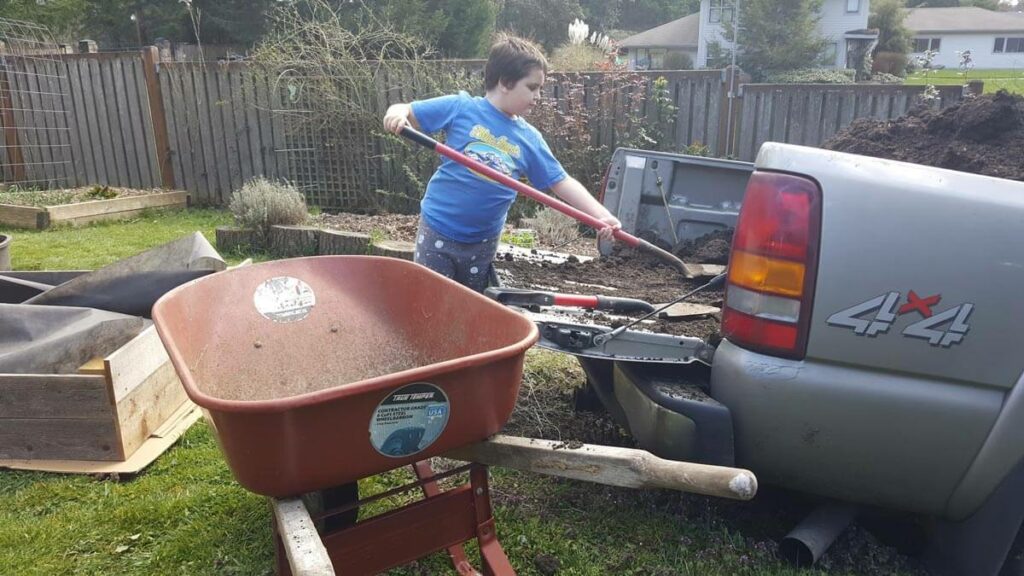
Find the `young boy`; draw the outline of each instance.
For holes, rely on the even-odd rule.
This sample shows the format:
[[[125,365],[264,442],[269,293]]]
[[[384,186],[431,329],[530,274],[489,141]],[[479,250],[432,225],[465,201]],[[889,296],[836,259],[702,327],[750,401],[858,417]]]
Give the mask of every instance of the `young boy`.
[[[606,223],[598,235],[607,240],[621,224],[578,181],[567,174],[537,130],[522,118],[539,98],[548,63],[540,49],[530,42],[516,37],[503,36],[492,46],[485,69],[485,97],[471,97],[466,92],[389,107],[383,119],[384,129],[397,134],[407,125],[432,133],[445,130],[447,145],[537,189],[548,189],[566,202]],[[478,291],[486,289],[490,269],[509,208],[517,195],[515,191],[477,174],[448,158],[443,158],[441,165],[429,181],[421,206],[421,216],[416,244],[415,261]]]

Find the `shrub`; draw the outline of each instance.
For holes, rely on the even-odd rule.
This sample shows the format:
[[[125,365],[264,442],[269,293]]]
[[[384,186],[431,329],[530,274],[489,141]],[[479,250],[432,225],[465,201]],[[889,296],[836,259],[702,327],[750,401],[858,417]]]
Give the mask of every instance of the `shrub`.
[[[524,224],[536,231],[538,238],[543,242],[549,245],[555,245],[565,243],[574,239],[579,235],[576,221],[569,217],[549,207],[544,207],[538,211],[535,217],[523,220]]]
[[[906,54],[891,52],[880,52],[875,55],[872,69],[874,73],[882,73],[899,76],[905,74],[908,66],[908,58]]]
[[[259,177],[251,180],[232,194],[229,206],[238,227],[255,229],[265,237],[272,225],[292,225],[301,224],[306,221],[308,213],[304,198],[298,190],[290,184],[275,182]]]
[[[670,51],[665,55],[662,68],[665,70],[689,70],[694,68],[693,61],[688,53],[676,51]]]
[[[574,45],[566,44],[556,49],[550,59],[550,66],[552,71],[573,72],[593,71],[603,68],[609,60],[606,53],[596,46],[585,44]]]
[[[871,78],[870,81],[874,83],[885,84],[902,84],[905,80],[899,76],[887,73],[874,73]]]
[[[788,71],[770,75],[765,79],[769,83],[815,83],[838,84],[849,84],[854,83],[856,71],[851,69],[832,69],[812,68],[810,69],[804,69]]]

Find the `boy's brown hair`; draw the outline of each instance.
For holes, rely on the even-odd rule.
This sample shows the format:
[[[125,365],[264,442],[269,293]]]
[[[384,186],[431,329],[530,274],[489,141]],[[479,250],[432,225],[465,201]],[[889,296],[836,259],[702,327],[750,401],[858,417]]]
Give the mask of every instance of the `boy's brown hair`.
[[[501,33],[491,47],[485,69],[485,87],[487,91],[496,88],[499,82],[508,87],[512,87],[521,79],[525,77],[535,68],[539,68],[546,73],[548,65],[542,50],[535,44],[525,39]]]

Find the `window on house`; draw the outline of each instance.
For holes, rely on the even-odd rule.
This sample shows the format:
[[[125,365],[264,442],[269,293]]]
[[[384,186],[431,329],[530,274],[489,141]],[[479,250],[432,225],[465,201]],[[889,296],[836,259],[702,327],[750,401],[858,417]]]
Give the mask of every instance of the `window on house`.
[[[860,11],[860,0],[847,0],[846,7],[846,11],[851,13]]]
[[[995,40],[994,49],[993,51],[997,53],[1019,53],[1024,52],[1024,37],[997,37]]]
[[[734,11],[733,0],[710,0],[709,17],[709,22],[713,23],[732,22],[734,17]]]
[[[941,38],[915,38],[913,41],[913,53],[923,53],[929,50],[937,52],[940,50]]]

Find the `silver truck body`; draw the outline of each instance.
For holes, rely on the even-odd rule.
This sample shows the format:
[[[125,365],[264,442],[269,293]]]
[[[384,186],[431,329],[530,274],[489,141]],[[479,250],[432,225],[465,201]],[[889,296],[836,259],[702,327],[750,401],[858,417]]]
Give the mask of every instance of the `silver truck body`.
[[[1021,342],[1015,336],[1024,317],[1024,300],[1017,294],[1024,283],[1024,183],[810,148],[770,143],[761,148],[755,169],[795,173],[816,179],[822,191],[822,219],[819,258],[806,358],[796,362],[750,352],[726,341],[717,349],[711,372],[710,396],[729,407],[735,424],[736,462],[755,470],[763,480],[816,494],[959,520],[973,513],[1024,455],[1024,392],[1019,384],[1024,366]]]

